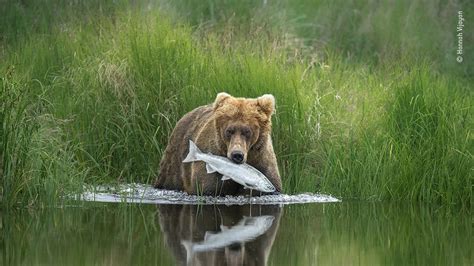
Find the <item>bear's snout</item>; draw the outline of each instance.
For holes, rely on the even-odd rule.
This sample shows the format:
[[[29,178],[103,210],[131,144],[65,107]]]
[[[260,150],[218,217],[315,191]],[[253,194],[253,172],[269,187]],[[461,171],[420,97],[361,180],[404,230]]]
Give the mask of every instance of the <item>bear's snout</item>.
[[[243,152],[239,151],[234,151],[231,153],[231,157],[232,161],[238,164],[240,164],[244,162],[244,156]]]
[[[235,163],[240,164],[245,163],[247,158],[247,153],[249,144],[248,143],[248,139],[245,135],[240,132],[243,131],[239,128],[235,127],[227,130],[228,131],[234,131],[229,134],[228,139],[229,143],[228,144],[227,157]]]

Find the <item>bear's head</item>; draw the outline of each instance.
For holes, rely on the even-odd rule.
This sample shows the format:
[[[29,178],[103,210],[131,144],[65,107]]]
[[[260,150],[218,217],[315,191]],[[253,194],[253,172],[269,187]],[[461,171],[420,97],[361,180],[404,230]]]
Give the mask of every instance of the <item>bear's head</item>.
[[[215,124],[221,142],[223,147],[225,146],[227,157],[236,163],[246,163],[248,152],[251,150],[257,150],[261,149],[268,139],[271,133],[271,117],[275,110],[275,100],[273,95],[267,94],[255,99],[240,98],[236,98],[226,93],[219,93],[217,96],[213,105],[214,112]]]

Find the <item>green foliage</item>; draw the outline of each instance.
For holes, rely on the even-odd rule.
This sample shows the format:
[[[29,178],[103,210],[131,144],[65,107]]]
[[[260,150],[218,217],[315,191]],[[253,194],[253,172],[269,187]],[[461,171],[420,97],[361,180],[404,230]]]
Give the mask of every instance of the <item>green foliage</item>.
[[[375,105],[366,108],[374,108],[380,117],[365,125],[360,123],[360,132],[351,132],[351,137],[341,136],[322,143],[325,148],[326,159],[324,187],[337,188],[338,194],[346,197],[429,201],[436,202],[440,201],[449,204],[457,204],[459,198],[471,199],[472,195],[470,186],[472,155],[468,150],[472,150],[472,141],[469,137],[469,128],[473,126],[470,111],[471,99],[461,97],[466,93],[455,84],[430,74],[426,68],[417,68],[392,87],[393,92],[385,94],[386,99],[381,110]],[[468,200],[462,203],[469,204]]]
[[[0,72],[3,88],[0,96],[2,201],[9,204],[55,201],[66,193],[80,190],[84,183],[137,182],[151,183],[158,170],[159,161],[173,127],[181,116],[198,106],[212,102],[218,92],[225,91],[235,96],[254,97],[267,93],[273,93],[277,100],[277,112],[274,118],[273,140],[278,159],[285,192],[321,191],[345,198],[381,199],[406,199],[469,205],[472,200],[472,137],[469,130],[472,126],[472,85],[466,71],[468,64],[452,66],[436,59],[443,48],[427,46],[450,34],[450,29],[442,27],[429,37],[420,29],[433,22],[433,10],[420,16],[401,15],[408,7],[421,12],[418,4],[401,3],[388,11],[390,16],[383,16],[387,3],[376,5],[350,3],[342,9],[336,4],[295,2],[268,4],[252,1],[198,2],[190,1],[138,3],[125,1],[67,2],[44,0],[19,2],[12,1],[0,6]],[[422,26],[407,32],[403,24],[407,22]],[[418,32],[424,48],[412,40]],[[373,25],[362,32],[355,29],[364,24]],[[311,10],[318,10],[318,16],[308,16]],[[374,14],[366,19],[357,12]],[[337,14],[336,23],[331,24],[332,15]]]
[[[44,111],[48,106],[48,102],[40,95],[34,95],[31,90],[36,85],[28,84],[17,81],[11,81],[9,77],[2,79],[2,87],[0,97],[0,120],[2,126],[0,130],[0,175],[2,183],[1,191],[2,202],[11,205],[21,202],[24,204],[56,202],[61,200],[64,195],[73,191],[79,191],[84,178],[84,173],[79,168],[73,152],[74,148],[72,143],[64,138],[64,133],[62,128],[67,122],[55,118]]]

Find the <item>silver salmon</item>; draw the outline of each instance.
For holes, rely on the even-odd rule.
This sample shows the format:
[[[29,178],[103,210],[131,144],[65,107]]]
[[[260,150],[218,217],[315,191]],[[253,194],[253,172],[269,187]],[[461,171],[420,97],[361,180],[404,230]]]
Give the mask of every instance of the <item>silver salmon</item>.
[[[181,241],[181,244],[185,247],[187,255],[187,262],[190,266],[194,255],[196,253],[219,249],[235,243],[242,243],[250,241],[265,233],[272,225],[275,217],[270,215],[264,215],[266,216],[248,217],[243,217],[236,226],[228,227],[221,225],[221,232],[216,233],[206,232],[203,242],[194,243],[190,241]]]
[[[231,179],[236,182],[249,189],[252,189],[264,192],[274,192],[275,188],[265,175],[251,165],[245,163],[243,164],[236,164],[226,157],[219,156],[208,153],[204,153],[198,148],[194,142],[190,140],[189,143],[189,152],[187,156],[183,161],[183,163],[198,161],[202,161],[206,163],[206,169],[207,173],[212,173],[217,172],[223,175],[222,180],[226,180]]]

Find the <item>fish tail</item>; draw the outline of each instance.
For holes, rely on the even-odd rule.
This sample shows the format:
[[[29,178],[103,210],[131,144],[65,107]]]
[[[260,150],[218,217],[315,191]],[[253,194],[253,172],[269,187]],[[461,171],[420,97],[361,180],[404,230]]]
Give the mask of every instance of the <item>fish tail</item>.
[[[189,140],[189,150],[188,154],[184,160],[183,159],[183,163],[192,162],[199,160],[196,156],[198,154],[202,152],[200,150],[192,140]]]
[[[180,243],[185,247],[186,253],[186,265],[190,265],[192,264],[192,260],[194,255],[194,253],[192,249],[192,242],[190,241],[184,240]]]

